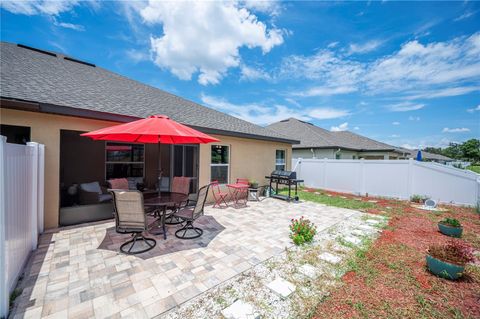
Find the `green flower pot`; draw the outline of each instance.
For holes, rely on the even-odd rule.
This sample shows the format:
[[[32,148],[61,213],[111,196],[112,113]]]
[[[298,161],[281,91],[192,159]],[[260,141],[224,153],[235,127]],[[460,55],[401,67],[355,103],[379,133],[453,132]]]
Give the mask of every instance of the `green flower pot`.
[[[456,280],[462,276],[466,266],[461,266],[442,261],[431,256],[427,254],[426,259],[428,269],[434,274],[440,277],[452,280]]]
[[[445,235],[452,237],[456,237],[459,238],[462,236],[463,228],[461,227],[455,227],[447,225],[442,223],[438,223],[438,227],[440,232]]]

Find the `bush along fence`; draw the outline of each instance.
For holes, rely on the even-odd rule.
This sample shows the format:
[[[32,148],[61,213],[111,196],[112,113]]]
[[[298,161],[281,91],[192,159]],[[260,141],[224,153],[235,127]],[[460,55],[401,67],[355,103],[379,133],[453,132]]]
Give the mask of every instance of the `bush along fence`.
[[[297,173],[297,178],[303,179],[306,187],[318,188],[347,193],[404,199],[408,199],[415,194],[419,194],[435,200],[439,202],[463,205],[476,206],[480,200],[480,175],[473,172],[430,162],[419,162],[412,159],[408,160],[344,160],[322,159],[293,159],[292,164]]]

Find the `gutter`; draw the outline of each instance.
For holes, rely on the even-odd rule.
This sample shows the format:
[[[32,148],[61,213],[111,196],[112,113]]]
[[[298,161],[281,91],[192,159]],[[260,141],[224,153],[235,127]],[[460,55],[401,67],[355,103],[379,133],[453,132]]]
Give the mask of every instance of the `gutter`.
[[[109,121],[114,122],[125,123],[140,119],[140,117],[90,110],[47,103],[42,103],[0,96],[0,106],[1,108],[35,112],[85,118],[89,119]],[[243,138],[278,142],[290,144],[300,144],[301,141],[273,137],[253,134],[240,132],[230,131],[190,125],[186,123],[181,123],[207,134],[215,134]]]

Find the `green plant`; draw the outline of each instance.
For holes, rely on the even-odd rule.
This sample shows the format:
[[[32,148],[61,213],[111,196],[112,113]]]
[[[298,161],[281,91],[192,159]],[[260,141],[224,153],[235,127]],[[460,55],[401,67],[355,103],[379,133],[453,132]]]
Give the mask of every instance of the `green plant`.
[[[473,254],[472,248],[463,242],[459,240],[451,240],[444,245],[433,245],[429,247],[428,252],[431,256],[442,261],[458,265],[463,266],[470,262],[474,262],[475,258]]]
[[[290,231],[291,231],[290,237],[296,245],[300,245],[312,242],[314,237],[316,234],[316,227],[310,220],[306,219],[303,216],[299,219],[291,219]]]
[[[411,196],[410,199],[411,202],[419,203],[423,203],[424,201],[428,199],[428,197],[424,195],[421,195],[415,194]]]
[[[250,182],[249,183],[250,187],[255,188],[259,187],[258,186],[258,182],[256,180],[252,179],[248,181]]]
[[[456,219],[447,217],[439,222],[441,223],[448,226],[455,227],[461,227],[461,226],[460,222]]]

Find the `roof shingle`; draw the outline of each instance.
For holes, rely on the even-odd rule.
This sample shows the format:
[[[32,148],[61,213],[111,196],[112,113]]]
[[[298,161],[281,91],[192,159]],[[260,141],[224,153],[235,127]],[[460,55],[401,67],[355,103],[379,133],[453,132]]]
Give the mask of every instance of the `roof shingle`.
[[[243,134],[248,137],[294,143],[296,142],[273,131],[201,105],[158,89],[130,79],[97,66],[83,64],[67,59],[61,54],[54,56],[36,51],[10,43],[1,42],[1,55],[0,96],[4,98],[22,100],[114,114],[143,118],[153,114],[165,114],[174,120],[187,125],[237,134]]]

